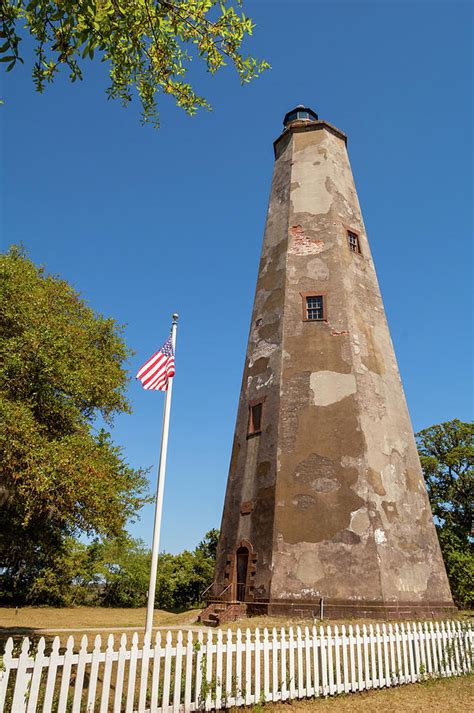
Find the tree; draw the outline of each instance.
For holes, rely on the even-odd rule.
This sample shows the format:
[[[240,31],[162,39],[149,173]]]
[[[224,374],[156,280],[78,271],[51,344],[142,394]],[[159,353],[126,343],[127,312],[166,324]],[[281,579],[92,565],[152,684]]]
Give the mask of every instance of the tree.
[[[64,538],[62,546],[51,553],[47,565],[38,569],[28,593],[28,603],[33,604],[59,606],[83,605],[88,606],[137,607],[146,605],[151,556],[150,551],[141,540],[135,540],[127,534],[123,534],[118,537],[95,540],[89,544],[82,543],[71,537]]]
[[[29,585],[26,599],[29,604],[57,606],[69,606],[144,607],[147,602],[151,557],[150,549],[141,541],[122,533],[117,537],[96,539],[87,545],[70,536],[65,536],[54,549],[43,552],[39,550],[40,557],[28,562]],[[193,552],[185,551],[176,555],[161,553],[159,558],[156,606],[173,611],[200,605],[202,593],[212,581],[216,557],[206,548],[219,532],[211,530]],[[22,603],[17,597],[16,603]]]
[[[67,283],[37,267],[17,248],[0,257],[0,565],[3,569],[3,601],[9,596],[18,603],[28,599],[40,574],[53,566],[67,538],[83,532],[90,536],[114,537],[122,534],[126,523],[144,503],[147,483],[144,470],[132,470],[106,431],[95,426],[98,418],[110,424],[115,414],[131,411],[125,396],[127,377],[123,364],[129,355],[123,340],[121,327],[113,320],[94,313]]]
[[[165,553],[160,554],[158,565],[157,582],[157,589],[155,601],[158,607],[166,609],[183,609],[199,605],[202,600],[201,594],[212,582],[214,574],[216,548],[219,531],[213,529],[206,534],[203,540],[193,552],[185,551],[177,555]]]
[[[0,61],[7,63],[7,72],[23,60],[20,51],[21,34],[19,29],[22,25],[33,37],[36,59],[33,69],[33,78],[37,91],[42,92],[46,84],[54,80],[62,67],[66,67],[72,82],[82,78],[82,64],[96,55],[109,65],[110,85],[107,91],[109,98],[118,98],[127,106],[136,90],[141,102],[144,121],[151,121],[158,126],[158,115],[156,97],[159,92],[173,96],[177,104],[191,115],[200,107],[209,107],[207,101],[196,93],[190,84],[185,80],[190,62],[197,55],[212,75],[228,61],[235,67],[242,83],[248,82],[269,66],[265,61],[260,62],[250,56],[244,57],[241,50],[245,37],[251,35],[254,27],[250,18],[234,8],[242,6],[242,0],[235,0],[234,6],[227,0],[83,0],[77,3],[70,0],[2,0],[0,7],[1,32]]]
[[[205,534],[204,538],[198,545],[195,552],[199,552],[203,554],[203,556],[215,562],[216,559],[217,547],[219,536],[219,530],[213,528]]]
[[[94,575],[90,578],[92,589],[97,581],[102,581],[97,602],[104,606],[138,607],[146,606],[151,562],[151,553],[141,540],[135,540],[127,535],[114,539],[92,544],[94,551],[92,558],[95,562]],[[215,551],[219,532],[214,529],[207,533],[201,543],[191,552],[186,550],[176,555],[161,552],[158,564],[156,605],[161,608],[173,610],[184,609],[198,605],[201,601],[201,594],[212,581],[215,563]],[[76,577],[73,588],[79,583]]]
[[[78,541],[72,537],[65,537],[54,550],[47,552],[45,557],[28,563],[30,585],[27,594],[27,602],[32,605],[71,606],[78,605],[93,606],[99,604],[99,596],[102,589],[103,581],[101,574],[100,547],[96,541],[88,545]]]
[[[473,444],[474,424],[455,419],[449,422],[435,425],[416,434],[420,459],[434,516],[440,543],[454,599],[459,606],[472,607],[474,603],[474,560],[472,530],[472,504],[474,497],[474,448]]]
[[[142,541],[126,536],[103,542],[98,546],[101,565],[100,571],[104,584],[100,597],[100,604],[104,606],[127,607],[137,607],[146,606],[151,564],[151,552]]]

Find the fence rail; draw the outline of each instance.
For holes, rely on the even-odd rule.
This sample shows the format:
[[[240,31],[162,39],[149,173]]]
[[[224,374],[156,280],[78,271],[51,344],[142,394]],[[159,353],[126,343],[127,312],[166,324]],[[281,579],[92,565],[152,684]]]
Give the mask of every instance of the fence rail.
[[[62,650],[57,636],[48,647],[43,637],[35,646],[25,637],[17,652],[11,637],[6,643],[0,676],[0,711],[16,713],[51,712],[72,713],[169,712],[206,711],[273,701],[332,695],[415,682],[433,676],[453,676],[469,673],[472,669],[472,653],[474,633],[470,625],[450,621],[366,626],[302,627],[247,631],[169,632],[163,638],[159,632],[151,644],[147,637],[140,648],[138,633],[134,634],[128,647],[126,634],[121,636],[118,649],[111,634],[104,649],[98,635],[91,650],[85,635],[78,651],[74,651],[74,640],[71,636]]]

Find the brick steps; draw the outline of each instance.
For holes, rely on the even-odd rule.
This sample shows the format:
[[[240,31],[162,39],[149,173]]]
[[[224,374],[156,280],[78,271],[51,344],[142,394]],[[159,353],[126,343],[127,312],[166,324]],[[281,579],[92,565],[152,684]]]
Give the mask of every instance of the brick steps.
[[[246,615],[247,607],[245,603],[237,602],[229,602],[227,603],[211,603],[202,611],[199,617],[199,621],[206,626],[213,627],[217,627],[226,622],[234,621]]]

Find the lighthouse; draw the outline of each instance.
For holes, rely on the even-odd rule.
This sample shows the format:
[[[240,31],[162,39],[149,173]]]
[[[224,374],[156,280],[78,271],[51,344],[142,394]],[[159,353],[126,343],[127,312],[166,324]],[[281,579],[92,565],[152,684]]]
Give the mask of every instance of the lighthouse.
[[[416,445],[349,160],[346,134],[303,105],[285,114],[282,133],[274,143],[275,162],[239,403],[217,555],[215,581],[208,593],[210,612],[216,622],[242,612],[309,616],[318,614],[323,601],[326,616],[409,617],[447,613],[454,608],[417,452]],[[403,264],[393,267],[403,274]]]

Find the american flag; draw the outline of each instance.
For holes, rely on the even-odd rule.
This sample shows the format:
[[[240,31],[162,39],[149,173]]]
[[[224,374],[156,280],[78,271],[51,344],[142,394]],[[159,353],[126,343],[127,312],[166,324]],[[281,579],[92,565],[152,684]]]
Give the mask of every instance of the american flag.
[[[156,390],[167,391],[170,378],[174,376],[175,372],[173,344],[171,334],[160,350],[155,353],[139,370],[136,376],[141,382],[144,389],[149,390]]]

